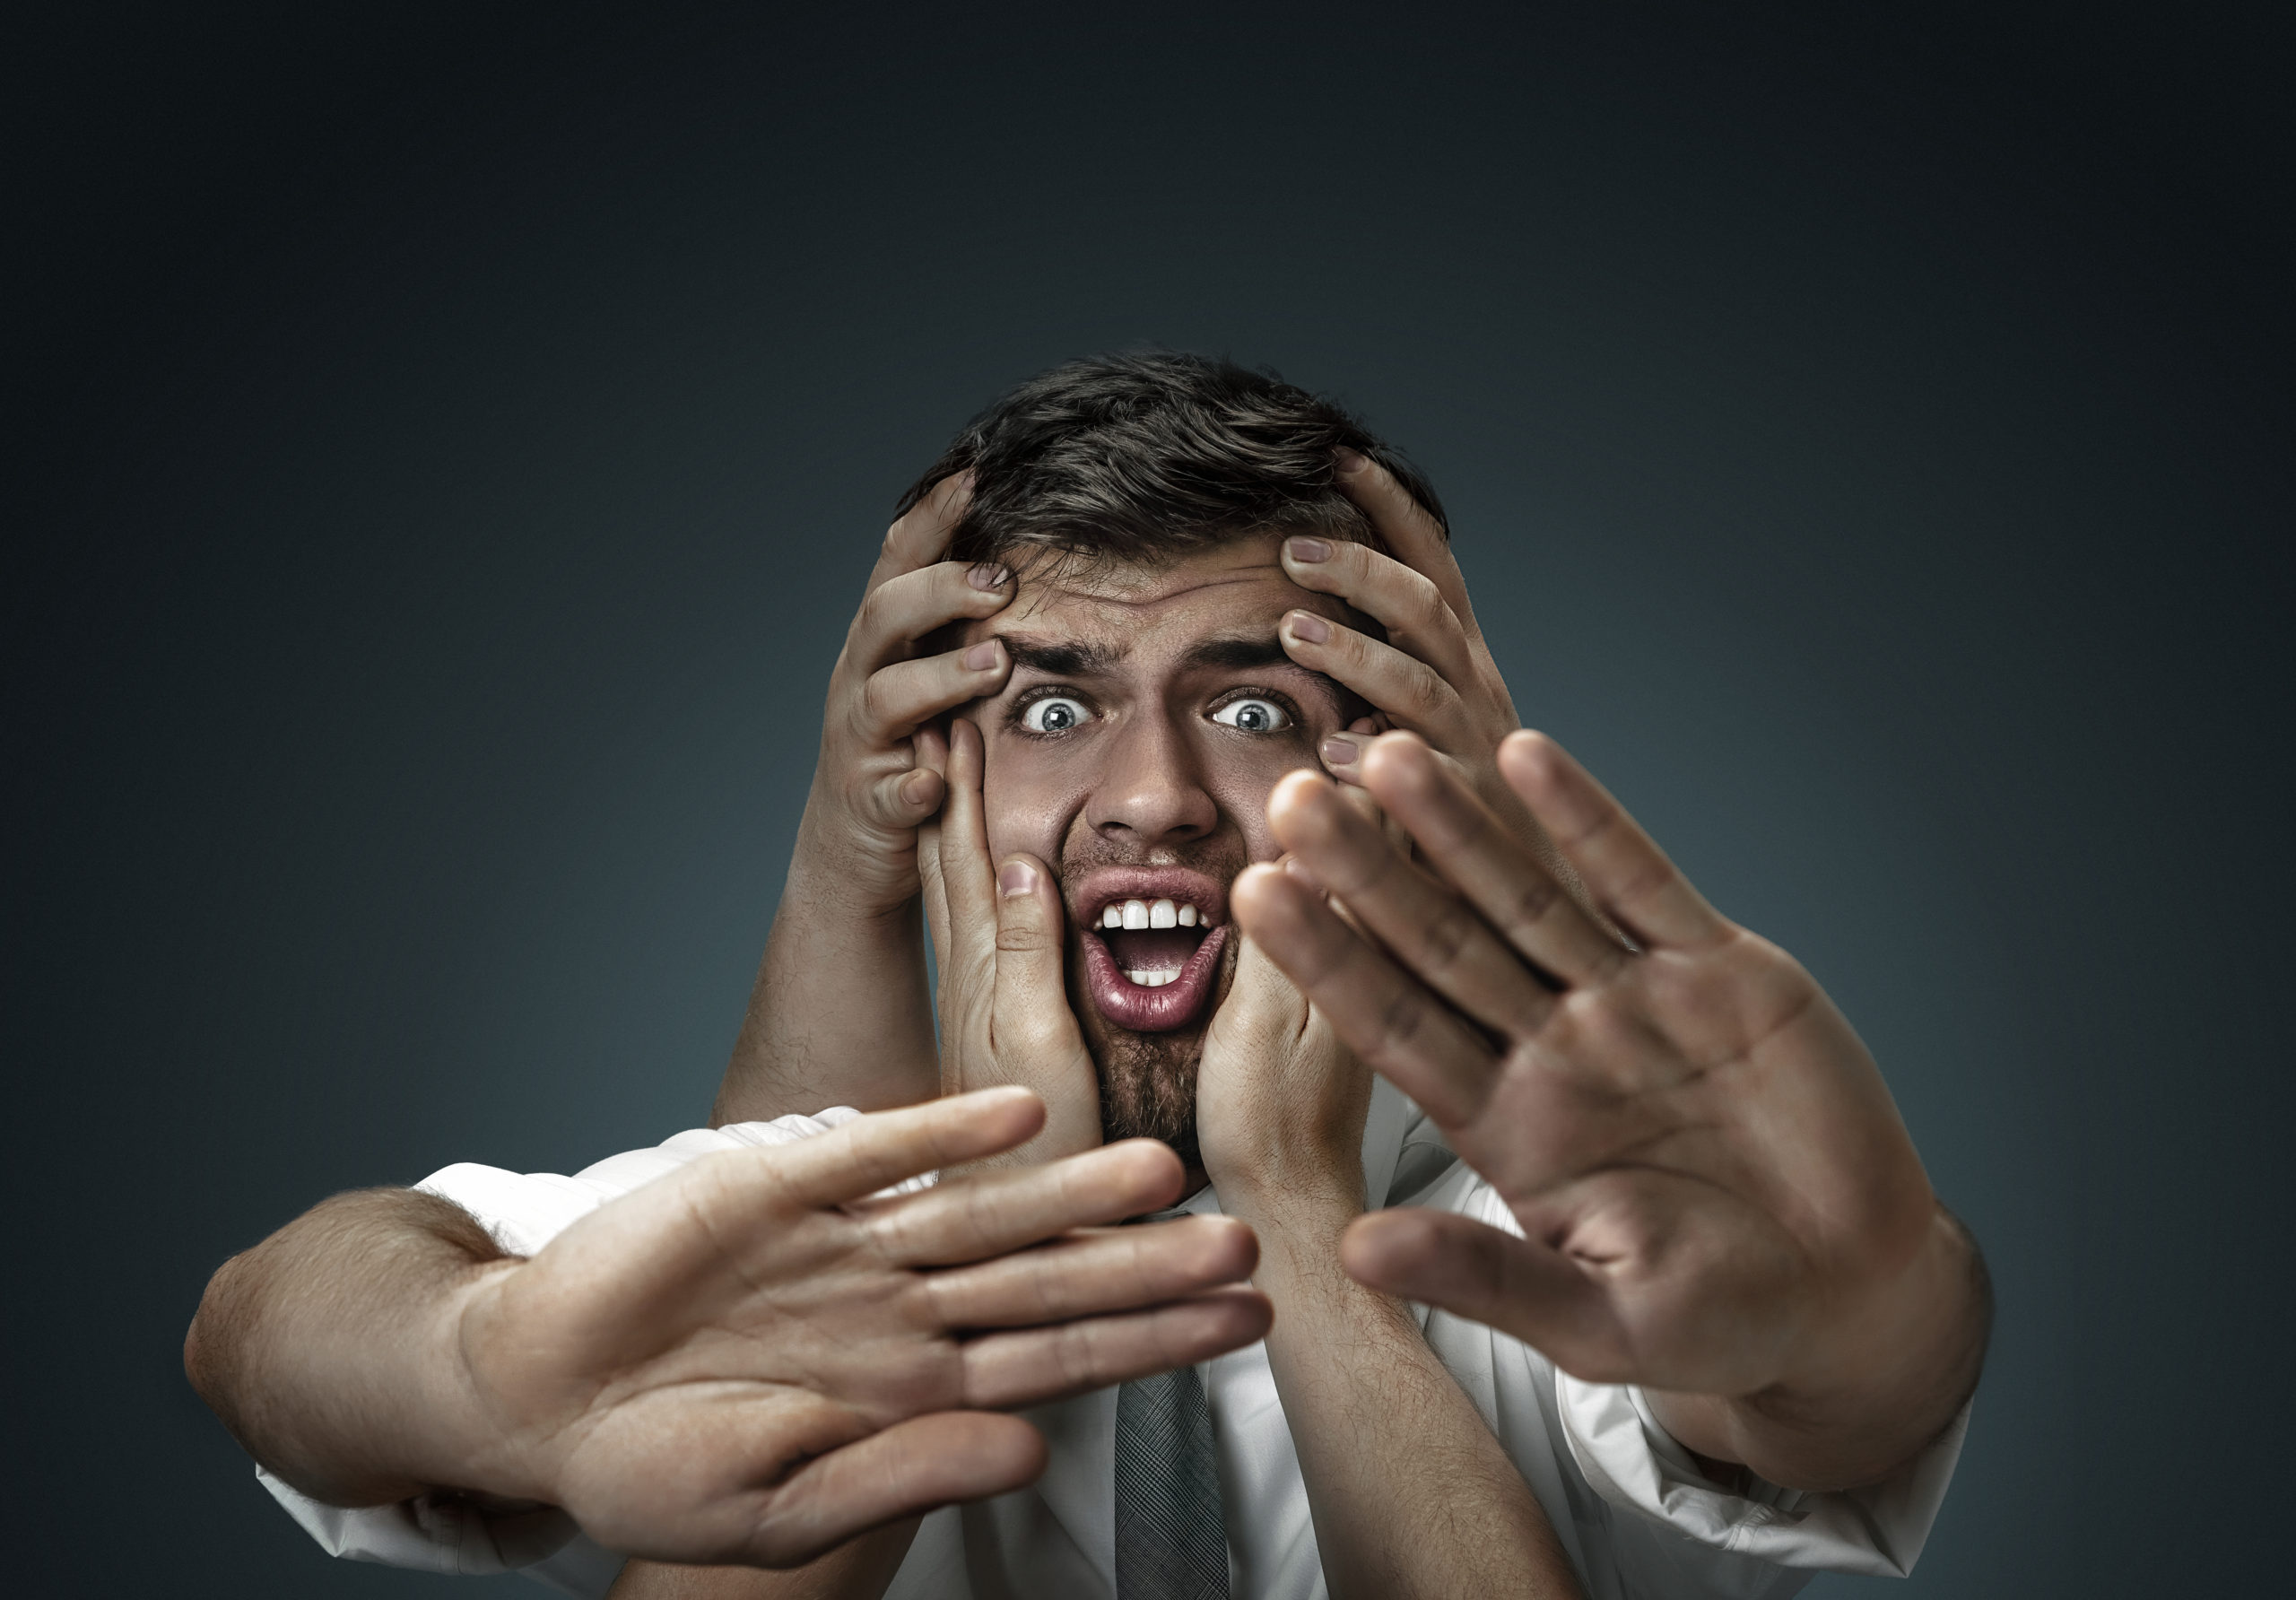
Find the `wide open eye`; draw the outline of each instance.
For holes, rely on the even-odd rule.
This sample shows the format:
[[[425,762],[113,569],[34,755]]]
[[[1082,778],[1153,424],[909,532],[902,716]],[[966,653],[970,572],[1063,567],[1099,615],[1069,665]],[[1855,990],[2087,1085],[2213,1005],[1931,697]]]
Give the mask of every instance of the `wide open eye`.
[[[1211,713],[1214,722],[1249,733],[1262,734],[1280,731],[1291,726],[1292,717],[1282,706],[1269,699],[1244,698],[1229,702]]]
[[[1074,699],[1061,696],[1051,696],[1031,702],[1021,711],[1021,726],[1029,731],[1039,734],[1059,734],[1068,732],[1089,719],[1091,713],[1083,703]]]

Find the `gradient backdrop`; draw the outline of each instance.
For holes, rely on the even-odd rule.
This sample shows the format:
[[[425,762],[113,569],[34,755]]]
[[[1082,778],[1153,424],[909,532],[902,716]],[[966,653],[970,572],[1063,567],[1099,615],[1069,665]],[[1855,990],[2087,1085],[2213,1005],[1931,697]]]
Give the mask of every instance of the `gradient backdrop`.
[[[0,39],[6,123],[5,1013],[10,1594],[276,1596],[448,1595],[441,1580],[326,1562],[274,1509],[179,1376],[177,1343],[212,1266],[333,1189],[411,1180],[454,1158],[562,1170],[702,1119],[775,905],[831,662],[896,492],[998,390],[1054,361],[1145,340],[1234,354],[1347,398],[1431,469],[1518,702],[1608,779],[1723,908],[1799,953],[1864,1029],[1946,1195],[1987,1244],[2002,1317],[1967,1457],[1909,1594],[2254,1594],[2275,1587],[2288,1424],[2289,543],[2296,507],[2289,14],[2167,6],[1726,8],[1248,6],[743,9],[83,4],[12,7]]]

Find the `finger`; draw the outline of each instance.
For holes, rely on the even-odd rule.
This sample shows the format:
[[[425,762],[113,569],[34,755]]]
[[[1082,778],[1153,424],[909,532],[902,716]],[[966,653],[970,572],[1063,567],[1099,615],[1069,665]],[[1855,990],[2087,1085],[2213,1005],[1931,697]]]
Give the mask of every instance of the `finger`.
[[[1401,726],[1417,730],[1445,748],[1465,749],[1473,735],[1465,721],[1463,700],[1454,684],[1423,661],[1344,625],[1307,610],[1287,612],[1278,630],[1286,655],[1304,667],[1337,680]]]
[[[921,822],[918,833],[918,866],[933,956],[944,980],[952,959],[950,921],[945,878],[942,868],[941,826],[936,815]],[[936,780],[942,776],[936,771],[933,775]],[[944,779],[941,792],[945,795]]]
[[[979,565],[944,561],[891,578],[872,588],[865,596],[849,628],[843,659],[848,669],[870,672],[907,657],[917,641],[953,622],[992,616],[1007,604],[1015,591],[1010,569],[1000,565]]]
[[[1427,861],[1469,900],[1486,921],[1520,953],[1567,986],[1592,985],[1610,976],[1629,958],[1625,950],[1595,924],[1536,859],[1529,843],[1506,829],[1459,777],[1409,733],[1384,735],[1364,754],[1360,768],[1365,787],[1409,832]]]
[[[1065,915],[1053,875],[1033,856],[1015,855],[997,866],[996,957],[992,1015],[993,1037],[1000,1051],[1014,1046],[1025,1055],[1081,1044],[1065,987]]]
[[[952,961],[986,962],[994,959],[997,907],[982,799],[982,745],[978,729],[966,718],[951,720],[946,776],[947,792],[943,804],[938,839],[939,866],[946,902]]]
[[[1353,450],[1336,452],[1335,475],[1338,486],[1366,514],[1387,547],[1403,562],[1431,579],[1470,639],[1479,637],[1464,579],[1442,525],[1408,493],[1387,469]]]
[[[1733,926],[1710,906],[1611,795],[1552,739],[1536,732],[1518,732],[1501,742],[1497,757],[1501,776],[1544,825],[1566,859],[1576,866],[1596,902],[1640,944],[1696,949],[1718,943],[1729,937]]]
[[[1552,994],[1460,895],[1431,880],[1396,849],[1377,822],[1361,813],[1333,786],[1297,772],[1278,784],[1267,806],[1275,837],[1324,889],[1340,900],[1404,967],[1485,1027],[1516,1038],[1535,1032],[1552,1009]]]
[[[926,1172],[985,1158],[1019,1145],[1040,1130],[1046,1115],[1042,1101],[1025,1087],[1004,1086],[861,1117],[830,1132],[786,1144],[726,1157],[761,1166],[785,1193],[809,1209],[843,1205]]]
[[[1341,1260],[1349,1275],[1377,1291],[1435,1306],[1508,1333],[1539,1350],[1567,1372],[1590,1382],[1621,1383],[1633,1379],[1632,1357],[1626,1331],[1602,1285],[1560,1251],[1457,1213],[1397,1207],[1367,1213],[1351,1224],[1343,1237]]]
[[[942,1327],[973,1329],[1033,1326],[1151,1307],[1248,1278],[1257,1261],[1257,1241],[1249,1226],[1225,1216],[1193,1216],[1161,1222],[1082,1233],[973,1265],[929,1274],[924,1278],[935,1317]]]
[[[939,772],[920,767],[885,775],[864,791],[858,809],[865,820],[889,828],[904,829],[916,827],[936,812],[945,793],[945,782]]]
[[[940,1266],[986,1260],[1077,1229],[1114,1223],[1167,1206],[1179,1197],[1185,1172],[1171,1149],[1152,1140],[1135,1138],[1040,1166],[970,1172],[914,1195],[892,1197],[857,1210],[874,1248],[884,1259],[903,1267]]]
[[[1420,570],[1362,544],[1299,535],[1285,539],[1279,554],[1285,572],[1298,586],[1340,598],[1384,626],[1389,643],[1430,666],[1448,683],[1457,684],[1477,682],[1478,667],[1461,622],[1433,581]]]
[[[932,770],[937,776],[945,776],[948,747],[945,729],[938,725],[929,724],[918,727],[912,738],[912,745],[918,768]]]
[[[890,579],[942,560],[954,527],[970,503],[973,474],[966,471],[942,481],[889,527],[867,586],[871,591]]]
[[[1327,772],[1351,789],[1360,789],[1360,776],[1356,770],[1361,753],[1378,734],[1389,730],[1384,716],[1366,716],[1352,720],[1346,729],[1326,735],[1318,746],[1318,754]]]
[[[1149,1310],[1074,1321],[1052,1326],[990,1334],[965,1343],[964,1385],[967,1404],[1002,1409],[1041,1404],[1210,1359],[1264,1337],[1274,1316],[1266,1297],[1247,1287],[1217,1290]]]
[[[938,1413],[900,1422],[808,1463],[784,1483],[759,1495],[752,1535],[738,1559],[759,1566],[784,1568],[800,1565],[869,1529],[940,1507],[1009,1492],[1035,1481],[1044,1470],[1048,1447],[1035,1429],[1019,1418],[972,1411]]]
[[[978,926],[995,926],[996,903],[986,834],[985,807],[982,795],[983,750],[978,728],[968,719],[957,717],[951,721],[945,775],[949,791],[943,810],[942,866],[948,885],[951,916]]]
[[[869,744],[881,747],[907,737],[926,722],[968,701],[997,692],[1010,671],[1009,657],[1000,640],[989,639],[932,657],[898,662],[871,673],[853,703],[854,731]]]
[[[1350,928],[1313,891],[1289,873],[1261,865],[1239,876],[1231,889],[1231,909],[1247,933],[1328,1018],[1342,1039],[1368,1064],[1418,1101],[1441,1125],[1453,1127],[1471,1118],[1488,1097],[1499,1065],[1489,1046],[1456,1014]]]

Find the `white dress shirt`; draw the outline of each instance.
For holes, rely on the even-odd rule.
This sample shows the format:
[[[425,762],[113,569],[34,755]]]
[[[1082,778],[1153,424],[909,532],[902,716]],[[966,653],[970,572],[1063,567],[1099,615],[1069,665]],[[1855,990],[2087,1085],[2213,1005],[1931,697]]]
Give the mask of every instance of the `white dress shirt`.
[[[1943,1500],[1968,1422],[1967,1411],[1926,1453],[1887,1483],[1848,1493],[1807,1494],[1760,1483],[1745,1493],[1716,1486],[1657,1422],[1638,1388],[1578,1382],[1522,1342],[1448,1312],[1419,1309],[1427,1338],[1505,1448],[1544,1508],[1592,1600],[1647,1596],[1785,1596],[1820,1570],[1898,1576],[1910,1570]],[[1031,1488],[926,1517],[887,1600],[1114,1600],[1113,1465],[1117,1391],[1111,1388],[1025,1413],[1049,1443],[1048,1469]],[[1229,1539],[1232,1593],[1242,1600],[1321,1600],[1326,1592],[1305,1487],[1263,1343],[1201,1365],[1213,1423]],[[355,1510],[320,1505],[259,1471],[269,1491],[334,1554],[443,1572],[521,1571],[570,1595],[603,1597],[622,1563],[552,1509],[496,1517],[445,1496]],[[682,1134],[658,1147],[613,1157],[570,1178],[458,1164],[418,1186],[464,1206],[508,1252],[530,1256],[581,1215],[707,1152],[808,1137],[857,1115],[845,1109]],[[1379,1080],[1365,1132],[1365,1189],[1374,1204],[1439,1207],[1519,1232],[1497,1193],[1454,1156],[1414,1105]],[[1207,1187],[1178,1209],[1217,1213],[1217,1196]]]

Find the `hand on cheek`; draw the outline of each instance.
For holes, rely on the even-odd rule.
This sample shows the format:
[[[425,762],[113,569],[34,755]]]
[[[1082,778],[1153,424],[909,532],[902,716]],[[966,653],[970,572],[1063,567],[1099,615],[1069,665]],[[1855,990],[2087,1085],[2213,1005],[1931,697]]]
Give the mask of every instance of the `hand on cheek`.
[[[1035,1091],[1048,1108],[1044,1132],[1000,1161],[1021,1165],[1054,1159],[1101,1143],[1097,1076],[1064,988],[1065,920],[1055,874],[1035,856],[1017,852],[997,862],[989,854],[982,796],[982,741],[977,726],[961,717],[952,722],[947,751],[947,798],[940,818],[923,828],[920,863],[939,972],[938,1004],[944,1092],[956,1092],[1015,1083]]]
[[[1264,1227],[1282,1224],[1276,1212],[1318,1216],[1341,1224],[1362,1210],[1361,1145],[1371,1087],[1371,1073],[1335,1034],[1326,1018],[1254,942],[1246,937],[1239,946],[1232,985],[1207,1030],[1198,1076],[1197,1132],[1206,1170],[1228,1212]],[[1254,877],[1283,869],[1261,865],[1247,871],[1231,891],[1240,896]]]

